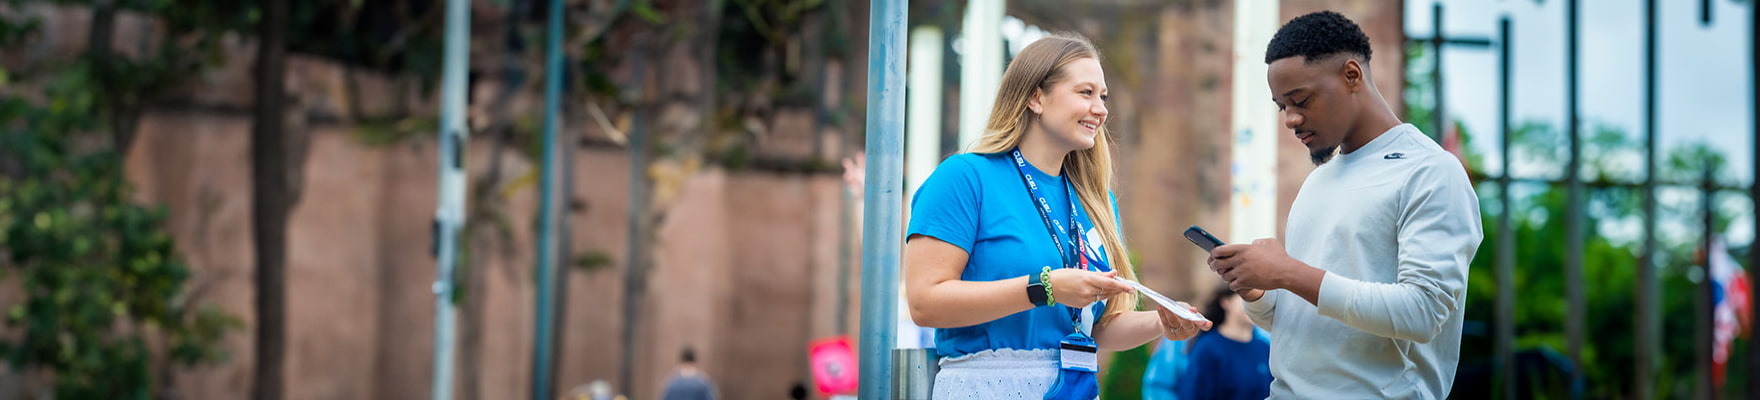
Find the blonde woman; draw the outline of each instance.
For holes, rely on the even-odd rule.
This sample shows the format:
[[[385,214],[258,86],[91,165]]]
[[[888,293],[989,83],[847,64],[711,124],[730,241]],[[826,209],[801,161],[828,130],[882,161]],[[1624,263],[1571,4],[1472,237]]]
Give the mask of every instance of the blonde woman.
[[[1167,310],[1135,311],[1136,297],[1130,287],[1114,278],[1136,279],[1121,238],[1111,191],[1112,166],[1105,129],[1107,89],[1097,50],[1084,37],[1062,33],[1030,44],[1007,66],[985,133],[972,152],[953,156],[939,166],[913,197],[904,263],[910,313],[917,325],[936,328],[935,345],[943,360],[934,387],[935,399],[1094,399],[1098,392],[1096,350],[1116,351],[1137,347],[1158,336],[1182,341],[1211,326],[1180,319]]]

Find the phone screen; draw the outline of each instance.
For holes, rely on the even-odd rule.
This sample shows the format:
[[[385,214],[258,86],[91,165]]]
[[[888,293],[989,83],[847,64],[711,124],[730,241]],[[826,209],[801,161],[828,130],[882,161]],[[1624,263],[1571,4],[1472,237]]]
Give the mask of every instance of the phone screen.
[[[1194,225],[1185,230],[1184,236],[1190,241],[1207,252],[1213,251],[1215,247],[1223,245],[1224,243],[1203,229]]]

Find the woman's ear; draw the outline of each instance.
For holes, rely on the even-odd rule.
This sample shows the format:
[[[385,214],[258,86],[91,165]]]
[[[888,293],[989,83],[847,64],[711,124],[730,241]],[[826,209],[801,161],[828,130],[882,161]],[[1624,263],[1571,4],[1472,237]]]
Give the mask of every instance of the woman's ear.
[[[1034,89],[1027,103],[1030,112],[1037,116],[1043,112],[1043,106],[1041,100],[1041,90]]]

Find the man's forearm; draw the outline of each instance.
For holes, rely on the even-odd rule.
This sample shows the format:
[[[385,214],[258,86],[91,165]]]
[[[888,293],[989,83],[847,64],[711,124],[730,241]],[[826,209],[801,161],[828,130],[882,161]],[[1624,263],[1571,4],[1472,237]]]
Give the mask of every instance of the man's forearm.
[[[1310,303],[1319,306],[1319,296],[1321,284],[1326,275],[1325,271],[1306,264],[1298,260],[1290,259],[1290,265],[1282,275],[1282,279],[1277,282],[1278,288],[1288,290]]]

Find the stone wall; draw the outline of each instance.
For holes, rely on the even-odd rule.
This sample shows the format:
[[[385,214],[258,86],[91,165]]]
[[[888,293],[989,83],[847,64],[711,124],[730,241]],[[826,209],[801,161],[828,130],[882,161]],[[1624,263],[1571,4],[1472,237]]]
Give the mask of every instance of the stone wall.
[[[806,381],[806,341],[833,333],[840,183],[834,176],[710,170],[691,177],[657,233],[657,249],[637,365],[638,394],[655,395],[682,346],[692,346],[728,398],[780,398],[792,383]],[[405,398],[426,396],[431,365],[434,299],[428,289],[435,278],[428,229],[435,203],[434,146],[426,140],[383,147],[360,146],[337,127],[318,127],[306,167],[305,195],[292,214],[289,239],[288,398]],[[168,226],[193,269],[192,289],[254,326],[249,204],[248,118],[159,111],[146,119],[127,168],[141,201],[170,209]],[[628,158],[618,149],[577,149],[575,197],[588,206],[569,218],[574,250],[612,255],[612,268],[570,273],[564,350],[558,354],[558,383],[563,389],[595,379],[616,382],[620,351],[632,351],[619,343],[623,283],[620,260],[625,259]],[[473,239],[473,251],[484,252],[488,286],[477,293],[487,298],[481,383],[484,398],[520,397],[529,390],[532,327],[531,220],[535,206],[535,186],[527,186],[507,198],[511,237]],[[231,363],[180,373],[178,389],[194,398],[240,398],[248,394],[252,350],[249,329],[229,337],[224,346],[235,356]],[[487,146],[481,140],[471,146],[470,160],[487,160]],[[510,158],[509,174],[525,174],[532,164]],[[487,167],[471,164],[473,175]]]
[[[781,398],[794,383],[809,383],[805,357],[808,340],[834,335],[838,315],[854,321],[859,301],[849,300],[846,313],[836,311],[842,184],[837,174],[703,168],[689,170],[669,195],[654,233],[649,292],[638,345],[620,344],[631,171],[627,149],[609,141],[575,108],[565,126],[575,127],[574,200],[581,206],[568,216],[573,252],[609,255],[608,266],[592,270],[569,269],[564,346],[556,355],[558,393],[593,380],[619,382],[622,352],[637,352],[632,397],[656,399],[683,346],[692,346],[726,398]],[[287,394],[292,399],[428,397],[431,379],[435,301],[430,288],[436,277],[429,230],[436,203],[435,147],[429,133],[382,146],[365,143],[353,113],[433,117],[433,101],[416,93],[409,79],[357,70],[298,53],[289,59],[290,130],[306,132],[312,141],[303,169],[304,196],[292,211],[289,228]],[[254,265],[250,226],[249,135],[253,42],[233,36],[225,42],[231,63],[201,74],[144,114],[125,166],[139,202],[168,209],[167,227],[192,270],[189,289],[195,301],[214,303],[245,323],[221,344],[232,358],[223,364],[177,371],[171,392],[192,399],[249,397],[254,357]],[[459,330],[480,329],[483,347],[457,349],[480,354],[479,375],[457,377],[478,380],[481,399],[529,397],[533,328],[533,229],[538,185],[517,178],[534,175],[532,162],[512,151],[501,158],[504,187],[499,190],[506,233],[486,229],[467,241],[487,284],[473,293],[486,301],[482,326],[468,326],[461,313]],[[79,54],[89,14],[84,8],[33,5],[21,10],[43,17],[43,34],[26,48],[6,50],[0,57],[10,69],[44,65]],[[810,146],[792,143],[814,137],[796,133],[800,112],[782,108],[769,123],[785,129],[765,144],[785,150],[771,156],[798,157]],[[27,371],[0,371],[0,398],[31,397],[48,389],[46,377]],[[494,145],[481,136],[470,143],[466,162],[473,181],[488,172]],[[118,18],[118,37],[139,36],[154,29],[153,21],[125,13]],[[481,121],[486,97],[501,89],[479,82],[471,112]],[[687,75],[700,66],[684,52],[673,52],[667,64]],[[521,93],[511,111],[528,115],[541,105],[534,93]],[[691,91],[689,82],[672,82],[669,90]],[[834,154],[840,145],[832,141],[823,151]]]

